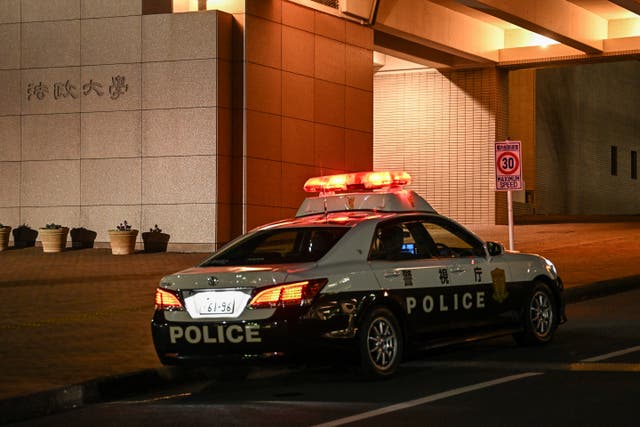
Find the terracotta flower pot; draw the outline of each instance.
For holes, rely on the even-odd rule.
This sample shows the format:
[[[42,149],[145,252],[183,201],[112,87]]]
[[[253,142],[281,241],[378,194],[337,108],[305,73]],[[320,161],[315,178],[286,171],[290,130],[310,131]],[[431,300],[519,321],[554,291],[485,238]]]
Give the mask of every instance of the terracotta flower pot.
[[[129,230],[125,231],[113,230],[109,230],[109,235],[112,253],[114,255],[127,255],[135,252],[136,238],[139,230]]]
[[[144,247],[144,252],[166,252],[170,235],[165,233],[159,232],[143,232],[142,236]]]
[[[0,251],[3,251],[7,249],[9,244],[9,239],[11,230],[11,226],[3,226],[5,227],[0,227]]]
[[[67,227],[63,227],[59,228],[53,228],[49,229],[45,228],[40,228],[39,233],[40,239],[42,243],[43,252],[47,253],[51,253],[60,252],[64,250],[66,246],[67,239],[67,235],[69,230]]]

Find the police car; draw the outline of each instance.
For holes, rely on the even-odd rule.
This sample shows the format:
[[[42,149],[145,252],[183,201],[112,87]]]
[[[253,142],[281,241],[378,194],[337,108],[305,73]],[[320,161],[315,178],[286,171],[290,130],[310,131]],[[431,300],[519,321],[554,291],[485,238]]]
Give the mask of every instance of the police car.
[[[363,374],[374,377],[385,377],[393,374],[409,349],[416,345],[433,346],[511,333],[519,344],[541,344],[550,341],[558,325],[565,321],[562,282],[552,262],[537,255],[506,252],[501,244],[483,241],[459,224],[439,214],[417,193],[403,188],[411,179],[407,172],[354,173],[310,178],[304,190],[320,194],[307,198],[293,218],[259,227],[227,244],[198,266],[163,278],[156,292],[152,334],[157,354],[163,363],[172,364],[213,361],[223,358],[259,358],[273,356],[304,356],[323,354],[326,348],[343,349],[356,357]]]

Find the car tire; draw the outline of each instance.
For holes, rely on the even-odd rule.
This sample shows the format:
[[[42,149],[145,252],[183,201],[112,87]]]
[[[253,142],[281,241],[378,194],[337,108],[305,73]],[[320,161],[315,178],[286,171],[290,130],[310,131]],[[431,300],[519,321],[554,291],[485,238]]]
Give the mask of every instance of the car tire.
[[[527,298],[523,310],[522,320],[523,324],[523,331],[513,335],[516,342],[521,345],[536,345],[548,343],[552,339],[558,324],[558,311],[553,294],[550,289],[546,284],[540,282],[536,282],[533,287]]]
[[[358,338],[360,361],[360,373],[367,379],[383,379],[392,376],[397,370],[402,359],[403,349],[402,332],[398,321],[395,316],[389,309],[382,307],[377,307],[368,312],[363,319]]]

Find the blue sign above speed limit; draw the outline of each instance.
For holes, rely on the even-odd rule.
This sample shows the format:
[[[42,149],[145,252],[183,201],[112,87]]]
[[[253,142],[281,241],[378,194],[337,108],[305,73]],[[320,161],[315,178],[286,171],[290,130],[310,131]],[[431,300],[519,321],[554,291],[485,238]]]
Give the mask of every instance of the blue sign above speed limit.
[[[510,191],[523,189],[521,167],[521,141],[503,141],[495,143],[495,165],[496,187],[496,191]]]

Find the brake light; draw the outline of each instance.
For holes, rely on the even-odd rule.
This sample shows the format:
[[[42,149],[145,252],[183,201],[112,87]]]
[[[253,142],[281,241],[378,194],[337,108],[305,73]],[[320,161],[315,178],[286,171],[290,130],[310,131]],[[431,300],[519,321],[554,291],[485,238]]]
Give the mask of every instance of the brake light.
[[[305,192],[318,192],[323,193],[341,191],[354,191],[371,190],[387,188],[400,188],[411,183],[411,177],[406,171],[381,171],[377,172],[361,172],[324,176],[309,178],[304,185]]]
[[[182,303],[176,294],[170,291],[161,288],[157,288],[155,295],[155,306],[156,310],[181,310],[184,308]]]
[[[315,297],[327,282],[327,279],[318,279],[298,282],[281,285],[265,289],[257,293],[248,305],[253,308],[267,308],[289,306],[302,306],[310,304]]]

